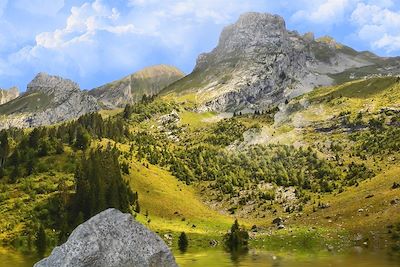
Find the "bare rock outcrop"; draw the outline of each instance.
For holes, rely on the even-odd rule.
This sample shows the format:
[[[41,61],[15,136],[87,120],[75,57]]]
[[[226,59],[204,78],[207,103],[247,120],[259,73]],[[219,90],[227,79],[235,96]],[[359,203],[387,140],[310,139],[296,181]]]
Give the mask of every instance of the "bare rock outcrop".
[[[178,267],[170,250],[161,238],[138,222],[129,214],[124,214],[115,209],[109,209],[98,214],[76,228],[72,233],[66,243],[54,249],[49,257],[42,260],[34,265],[34,267],[58,267],[56,266],[73,267],[94,266],[101,267]]]

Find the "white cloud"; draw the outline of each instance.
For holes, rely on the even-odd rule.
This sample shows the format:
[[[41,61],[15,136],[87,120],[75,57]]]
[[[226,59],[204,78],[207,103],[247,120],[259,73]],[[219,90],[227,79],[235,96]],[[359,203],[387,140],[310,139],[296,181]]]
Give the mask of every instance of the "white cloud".
[[[36,36],[36,42],[37,46],[54,49],[62,49],[68,46],[83,42],[91,42],[95,40],[95,37],[98,31],[104,31],[116,34],[132,33],[137,32],[134,26],[131,24],[120,25],[119,19],[120,15],[117,9],[109,7],[103,4],[101,0],[97,0],[92,3],[86,3],[79,7],[71,7],[71,15],[68,17],[65,28],[57,29],[52,32],[43,32]]]
[[[13,2],[14,6],[18,8],[26,11],[33,14],[49,16],[53,16],[57,14],[60,9],[64,7],[64,0],[14,0]]]
[[[359,38],[370,43],[373,49],[382,49],[388,52],[400,50],[400,12],[396,12],[384,7],[370,4],[359,3],[351,16],[351,20],[358,28],[357,33]]]
[[[340,22],[344,19],[345,14],[357,0],[324,0],[326,1],[318,0],[313,0],[311,1],[300,1],[303,7],[292,15],[292,19],[295,21],[299,21],[304,20],[314,23],[333,24]]]

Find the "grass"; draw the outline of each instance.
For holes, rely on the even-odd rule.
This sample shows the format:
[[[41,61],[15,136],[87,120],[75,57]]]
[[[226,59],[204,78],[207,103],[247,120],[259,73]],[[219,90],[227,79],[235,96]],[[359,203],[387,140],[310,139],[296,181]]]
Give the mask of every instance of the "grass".
[[[180,120],[181,125],[187,125],[191,127],[192,128],[196,128],[203,127],[207,122],[212,120],[212,118],[216,117],[216,113],[212,112],[199,113],[195,112],[185,111],[180,113],[181,122]]]
[[[149,169],[140,163],[133,160],[131,163],[131,173],[127,178],[132,188],[139,193],[139,201],[141,208],[141,215],[137,218],[141,221],[149,225],[152,229],[159,231],[167,231],[178,232],[182,231],[206,235],[227,230],[233,222],[233,218],[219,214],[218,212],[214,211],[201,202],[194,189],[179,181],[168,172],[156,166],[149,165]],[[148,224],[145,217],[147,211],[152,222]]]
[[[50,97],[44,94],[38,92],[29,93],[25,94],[15,99],[0,106],[0,114],[4,115],[8,115],[16,113],[33,112],[44,107],[47,107],[50,103]]]

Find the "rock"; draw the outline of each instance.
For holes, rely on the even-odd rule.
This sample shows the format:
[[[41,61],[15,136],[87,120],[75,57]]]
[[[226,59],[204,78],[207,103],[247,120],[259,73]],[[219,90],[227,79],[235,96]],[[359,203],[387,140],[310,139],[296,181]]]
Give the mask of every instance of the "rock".
[[[277,224],[277,228],[278,230],[285,229],[285,226],[283,224],[279,224],[278,226]]]
[[[361,233],[357,233],[353,239],[355,241],[361,241],[363,239],[363,235]]]
[[[280,217],[275,218],[272,222],[272,224],[278,225],[283,223],[283,219]]]
[[[115,209],[109,209],[98,214],[76,228],[71,234],[66,243],[58,247],[54,248],[50,256],[33,265],[36,267],[52,267],[63,266],[68,267],[91,266],[106,267],[129,266],[154,266],[176,267],[177,265],[171,252],[161,238],[138,222],[129,214],[124,214]]]
[[[360,213],[364,212],[364,209],[360,208],[361,209],[358,209],[359,214]]]
[[[164,239],[167,240],[172,240],[173,238],[174,237],[170,234],[164,234]]]
[[[0,88],[0,105],[4,104],[18,97],[19,96],[19,92],[18,88],[14,87],[13,87],[9,89],[8,90]]]
[[[337,42],[332,37],[324,37],[316,40],[313,33],[301,35],[295,31],[288,30],[282,17],[271,14],[249,12],[241,15],[237,22],[224,28],[222,32],[217,46],[209,53],[199,55],[194,69],[192,73],[168,87],[163,93],[174,92],[195,94],[200,106],[197,110],[204,111],[208,110],[236,112],[240,111],[268,109],[272,105],[283,103],[287,100],[310,91],[317,87],[335,84],[334,74],[344,73],[347,78],[346,70],[356,74],[347,80],[361,78],[356,69],[367,66],[371,66],[371,73],[387,73],[388,71],[380,67],[377,61],[387,65],[386,60],[375,55],[356,51]],[[400,64],[396,63],[392,71],[400,73]]]
[[[396,205],[400,203],[400,199],[396,199],[398,198],[391,200],[390,204],[392,205]]]
[[[27,90],[22,96],[18,97],[18,104],[14,106],[14,100],[5,104],[9,106],[3,111],[0,110],[0,115],[6,115],[6,117],[0,124],[0,129],[13,127],[22,128],[32,127],[49,125],[77,118],[87,113],[98,111],[100,107],[97,102],[97,100],[84,91],[81,91],[78,85],[73,81],[56,76],[52,76],[45,73],[40,73],[27,85]],[[36,106],[31,103],[32,100],[37,102]],[[22,108],[20,107],[21,103],[26,103]]]
[[[212,247],[216,247],[218,245],[218,241],[213,239],[214,240],[210,240],[209,245]]]

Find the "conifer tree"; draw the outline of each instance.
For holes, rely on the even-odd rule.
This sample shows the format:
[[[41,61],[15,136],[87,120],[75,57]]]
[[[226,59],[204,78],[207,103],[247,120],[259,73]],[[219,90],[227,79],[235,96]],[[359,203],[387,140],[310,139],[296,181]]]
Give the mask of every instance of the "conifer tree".
[[[179,237],[178,241],[178,245],[179,249],[181,252],[185,252],[187,250],[189,242],[186,234],[184,233],[186,232],[182,232]]]
[[[37,233],[35,243],[37,252],[40,257],[43,257],[46,251],[47,245],[46,234],[43,225],[40,225],[40,226]]]

